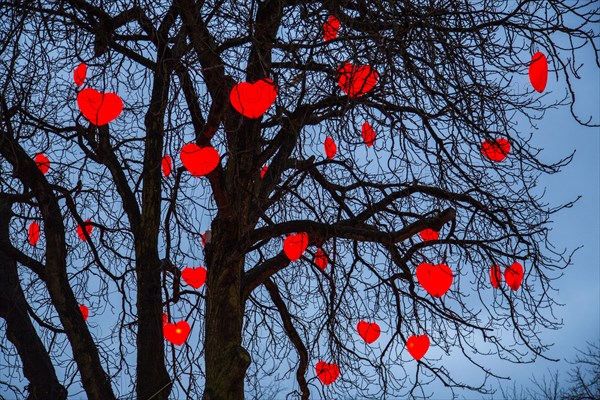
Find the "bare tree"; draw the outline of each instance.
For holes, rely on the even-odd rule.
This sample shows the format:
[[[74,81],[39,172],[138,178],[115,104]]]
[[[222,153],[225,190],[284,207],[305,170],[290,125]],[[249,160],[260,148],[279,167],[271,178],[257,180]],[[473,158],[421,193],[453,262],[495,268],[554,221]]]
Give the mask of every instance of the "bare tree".
[[[552,315],[554,282],[570,261],[570,252],[556,250],[548,241],[551,215],[574,202],[548,207],[536,185],[539,175],[557,173],[573,156],[548,164],[528,132],[549,108],[566,105],[582,126],[595,123],[574,113],[574,86],[582,51],[593,51],[598,67],[597,34],[598,11],[592,1],[362,1],[316,2],[271,0],[242,2],[178,0],[160,2],[16,1],[2,2],[0,130],[1,267],[10,277],[0,292],[8,342],[2,339],[3,364],[17,365],[20,356],[30,398],[65,397],[81,386],[90,400],[135,396],[141,399],[191,398],[224,399],[282,397],[395,396],[428,397],[427,384],[435,379],[449,387],[488,392],[487,379],[496,375],[484,366],[485,355],[523,363],[545,355],[538,333],[561,326]],[[444,356],[453,350],[481,369],[481,381],[461,382],[444,365]],[[372,346],[364,343],[356,328],[360,321],[377,322],[382,334]],[[206,286],[199,277],[192,287],[183,267],[206,266]],[[534,64],[554,77],[543,95],[544,73],[528,82],[527,71]],[[3,385],[20,396],[19,371],[13,367]],[[507,282],[490,282],[491,265],[498,265]],[[30,373],[31,363],[45,366]]]

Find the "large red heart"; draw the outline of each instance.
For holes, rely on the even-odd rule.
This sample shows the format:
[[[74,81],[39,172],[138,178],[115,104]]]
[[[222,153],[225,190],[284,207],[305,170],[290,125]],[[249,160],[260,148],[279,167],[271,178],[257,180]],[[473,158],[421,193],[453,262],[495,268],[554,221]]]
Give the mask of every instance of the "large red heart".
[[[364,143],[369,147],[371,147],[374,143],[376,138],[376,134],[371,126],[368,122],[365,122],[362,126],[361,132]]]
[[[36,165],[41,172],[43,173],[41,174],[46,174],[50,167],[50,164],[49,159],[43,154],[41,153],[36,155],[35,159]]]
[[[491,283],[494,288],[498,288],[502,278],[500,267],[497,265],[492,265],[492,266],[490,270],[490,279]]]
[[[172,344],[180,346],[185,342],[190,332],[190,328],[189,324],[185,321],[180,321],[175,324],[169,323],[164,324],[163,329],[165,339],[172,343]]]
[[[538,92],[543,92],[546,86],[548,77],[548,65],[546,57],[542,52],[537,52],[532,56],[532,60],[529,69],[529,78],[532,85],[534,89]]]
[[[417,278],[422,287],[430,294],[435,297],[442,297],[448,290],[452,283],[453,277],[451,269],[447,265],[443,264],[434,265],[426,263],[422,263],[417,267],[416,274]]]
[[[328,385],[332,383],[339,377],[340,373],[339,367],[333,363],[327,363],[323,361],[319,361],[316,365],[316,372],[318,377],[324,385]]]
[[[161,162],[162,171],[164,176],[168,176],[171,174],[172,170],[172,160],[170,156],[168,155],[164,155]]]
[[[324,251],[322,249],[318,249],[315,254],[314,259],[314,261],[318,268],[324,271],[326,268],[328,264],[328,258]]]
[[[324,35],[324,41],[328,41],[336,38],[337,37],[340,25],[340,21],[333,15],[330,15],[327,20],[323,25]]]
[[[506,268],[504,273],[504,277],[507,284],[510,288],[514,291],[518,290],[522,282],[524,275],[524,270],[521,264],[515,261],[511,266]]]
[[[123,109],[123,103],[120,97],[114,93],[102,93],[90,88],[86,88],[79,92],[77,99],[78,106],[82,114],[93,124],[99,126],[105,125],[118,117],[121,113]]]
[[[427,335],[421,335],[419,336],[413,336],[409,337],[406,343],[407,349],[408,351],[415,360],[419,360],[425,355],[428,350],[430,345],[430,341]]]
[[[284,240],[283,247],[284,252],[288,258],[292,261],[294,261],[300,258],[308,246],[309,237],[307,233],[302,232],[294,235],[290,235]]]
[[[420,234],[421,239],[424,241],[438,240],[439,236],[439,232],[436,231],[428,228],[421,231]]]
[[[33,222],[29,225],[28,232],[28,238],[29,242],[32,246],[36,245],[39,239],[40,235],[40,230],[39,226],[37,222]]]
[[[87,319],[89,314],[89,310],[87,306],[83,305],[79,305],[79,308],[85,322]]]
[[[264,114],[271,106],[274,102],[277,96],[277,88],[270,79],[262,79],[253,83],[241,82],[234,86],[230,94],[230,101],[233,107],[240,113],[246,117],[253,119],[258,118]]]
[[[349,97],[360,97],[369,91],[374,87],[378,80],[379,75],[374,69],[367,65],[363,66],[354,66],[353,64],[346,62],[338,70],[338,84]]]
[[[85,228],[88,235],[89,236],[91,235],[93,228],[94,227],[90,224],[91,220],[87,219],[84,223]],[[82,241],[86,241],[87,239],[83,232],[81,225],[78,225],[77,229],[77,233],[79,237]]]
[[[74,71],[73,76],[75,84],[79,87],[82,86],[86,78],[87,70],[87,66],[85,63],[81,63]]]
[[[189,285],[196,289],[200,288],[205,282],[206,278],[206,269],[202,267],[195,268],[187,268],[183,269],[181,276],[184,281]]]
[[[324,147],[326,155],[329,159],[333,159],[337,151],[337,147],[334,141],[331,137],[327,137],[324,143]]]
[[[511,148],[510,143],[505,138],[500,138],[493,141],[487,141],[487,140],[482,143],[481,150],[482,154],[489,159],[496,162],[501,162],[506,158],[509,153]]]
[[[359,334],[366,342],[370,344],[377,340],[380,335],[381,331],[379,326],[376,322],[371,323],[361,320],[357,325],[357,330]]]
[[[181,151],[180,156],[182,162],[185,168],[194,176],[198,177],[206,175],[213,171],[216,168],[220,161],[220,157],[218,153],[214,148],[209,146],[201,148],[195,144],[191,143],[184,146]]]

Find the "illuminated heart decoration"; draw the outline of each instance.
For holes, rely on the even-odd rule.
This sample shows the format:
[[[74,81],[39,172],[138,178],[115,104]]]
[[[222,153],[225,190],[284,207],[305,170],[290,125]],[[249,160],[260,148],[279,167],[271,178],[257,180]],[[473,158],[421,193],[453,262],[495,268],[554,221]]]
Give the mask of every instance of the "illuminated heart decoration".
[[[220,161],[220,157],[218,153],[214,148],[209,146],[201,148],[195,144],[191,143],[184,146],[181,151],[180,156],[182,162],[184,166],[193,176],[198,177],[206,175],[213,171],[216,168]]]
[[[162,159],[161,164],[163,175],[167,177],[171,174],[172,170],[172,166],[173,166],[171,157],[169,155],[165,155]]]
[[[439,232],[436,231],[428,228],[421,231],[420,234],[421,239],[424,241],[438,240],[439,236]]]
[[[507,284],[510,288],[514,291],[518,290],[521,285],[524,275],[524,270],[521,264],[515,261],[511,266],[506,268],[504,273],[504,277]]]
[[[234,86],[230,94],[230,101],[234,109],[246,117],[253,119],[261,117],[271,106],[274,102],[277,96],[278,88],[274,85],[272,80],[265,78],[254,83],[242,82]]]
[[[87,66],[85,63],[81,63],[74,71],[73,76],[75,84],[79,87],[82,86],[86,78],[87,70]]]
[[[40,230],[39,226],[37,222],[33,222],[29,225],[28,232],[28,238],[29,242],[32,246],[36,246],[40,236]]]
[[[91,235],[93,228],[94,227],[90,224],[91,220],[89,219],[87,219],[84,224],[85,226],[86,231],[89,237]],[[78,225],[77,229],[77,233],[79,237],[82,241],[86,241],[87,239],[84,234],[82,229],[81,225]]]
[[[371,126],[368,122],[365,122],[362,126],[361,130],[364,143],[369,147],[371,147],[374,143],[376,138],[376,134]]]
[[[502,279],[501,271],[499,266],[497,265],[492,265],[491,269],[490,270],[490,279],[491,283],[494,288],[498,288]]]
[[[541,52],[537,52],[532,56],[532,60],[529,69],[529,77],[532,87],[538,92],[543,92],[546,86],[548,78],[548,63],[545,55]]]
[[[183,269],[181,276],[184,281],[189,285],[196,289],[200,288],[205,283],[206,277],[206,269],[202,267],[196,268],[187,268]]]
[[[205,247],[206,245],[206,232],[202,234],[201,235],[202,246]]]
[[[505,138],[500,138],[493,141],[487,141],[487,140],[482,143],[481,150],[482,154],[489,159],[496,162],[501,162],[506,158],[509,153],[511,148],[510,143]]]
[[[42,155],[41,153],[36,155],[35,159],[36,165],[41,172],[45,175],[48,171],[50,167],[50,163],[48,158],[43,154]]]
[[[329,159],[333,159],[337,151],[337,147],[334,141],[331,137],[327,137],[324,143],[324,147],[326,155]]]
[[[168,322],[168,318],[167,314],[163,312],[162,316],[163,326],[164,328],[164,325]]]
[[[314,258],[314,262],[317,266],[320,269],[324,271],[326,268],[328,264],[328,258],[324,251],[322,249],[318,249],[315,254]]]
[[[407,349],[408,351],[415,360],[419,360],[425,355],[428,350],[430,346],[430,341],[427,335],[421,335],[419,336],[413,336],[409,337],[406,343]]]
[[[357,325],[357,330],[359,334],[368,344],[372,343],[377,340],[380,335],[381,331],[379,325],[376,323],[371,323],[361,320]]]
[[[283,248],[284,252],[288,258],[292,261],[298,260],[302,255],[308,246],[309,237],[307,233],[302,232],[294,235],[288,235],[284,241]]]
[[[172,343],[172,344],[180,346],[185,342],[190,332],[190,328],[189,324],[185,321],[180,321],[175,324],[169,323],[164,324],[163,329],[165,339]]]
[[[448,291],[452,283],[453,277],[451,269],[447,265],[443,264],[434,265],[426,263],[422,263],[417,267],[416,274],[417,278],[422,287],[431,295],[435,297],[441,297]]]
[[[114,93],[102,93],[90,88],[86,88],[79,92],[77,99],[78,106],[82,114],[94,125],[101,126],[107,124],[117,118],[121,113],[123,109],[123,103],[120,97]]]
[[[320,360],[316,365],[316,372],[319,379],[323,384],[328,385],[332,383],[339,377],[340,373],[339,367],[333,363],[327,363]]]
[[[87,306],[83,305],[79,305],[79,308],[84,320],[85,321],[86,321],[89,315],[89,310]]]
[[[336,38],[337,37],[340,25],[340,21],[333,15],[331,15],[323,25],[324,37],[324,41],[328,41]]]
[[[264,176],[266,173],[268,169],[268,166],[264,165],[266,166],[263,166],[260,173],[261,179],[265,177]]]
[[[360,97],[369,91],[374,87],[378,80],[379,75],[374,69],[367,65],[363,66],[354,66],[353,64],[346,62],[338,70],[338,84],[345,93],[350,97]]]

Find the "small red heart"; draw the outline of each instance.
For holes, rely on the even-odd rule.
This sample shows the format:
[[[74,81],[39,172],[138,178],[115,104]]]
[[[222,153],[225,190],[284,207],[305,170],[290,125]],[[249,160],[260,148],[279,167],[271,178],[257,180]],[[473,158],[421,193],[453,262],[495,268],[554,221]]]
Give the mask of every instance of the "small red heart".
[[[510,143],[505,138],[500,138],[493,141],[487,141],[487,140],[482,143],[481,150],[482,154],[489,159],[496,162],[501,162],[506,158],[509,153],[511,148]]]
[[[361,320],[357,325],[357,330],[359,334],[368,344],[372,343],[377,340],[380,335],[381,331],[379,325],[376,323],[369,323]]]
[[[362,126],[362,137],[365,144],[369,147],[371,147],[374,143],[376,138],[376,134],[371,126],[368,122],[365,122]]]
[[[318,268],[324,271],[326,268],[328,264],[328,258],[324,251],[322,249],[318,249],[315,254],[314,259],[314,261]]]
[[[298,260],[302,255],[308,246],[308,234],[303,232],[293,235],[289,235],[284,241],[283,248],[284,252],[288,258],[292,261]]]
[[[504,273],[504,277],[507,284],[510,288],[514,291],[518,290],[521,285],[524,275],[524,270],[521,264],[515,261],[511,266],[506,268]]]
[[[183,269],[181,276],[184,281],[189,285],[196,289],[200,288],[205,282],[206,278],[206,269],[202,267],[196,268],[187,268]]]
[[[169,323],[164,324],[163,329],[165,339],[172,343],[172,344],[180,346],[185,342],[190,332],[190,328],[189,324],[185,321],[180,321],[175,324]]]
[[[328,41],[336,38],[337,37],[340,25],[340,21],[333,15],[330,15],[327,20],[323,25],[324,35],[324,41]]]
[[[220,161],[220,157],[218,153],[214,148],[209,146],[201,148],[195,144],[191,143],[184,146],[181,151],[180,156],[182,162],[184,166],[193,176],[198,177],[206,175],[213,171],[216,168]]]
[[[337,150],[337,147],[334,141],[331,137],[327,137],[324,143],[324,147],[326,155],[329,159],[333,159],[336,154]]]
[[[82,114],[93,124],[98,126],[102,126],[116,119],[121,113],[123,109],[123,103],[120,97],[114,93],[102,93],[90,88],[86,88],[79,92],[77,99],[78,106]]]
[[[35,159],[36,165],[41,172],[45,175],[48,171],[50,167],[50,163],[48,158],[44,155],[44,154],[40,153],[36,155]]]
[[[79,305],[79,308],[85,322],[87,319],[89,314],[89,310],[87,306],[83,305]]]
[[[345,93],[350,97],[360,97],[369,91],[374,87],[378,80],[379,75],[374,69],[367,65],[363,66],[354,66],[353,64],[346,62],[338,70],[338,84]]]
[[[86,78],[87,70],[87,66],[85,63],[81,63],[74,71],[73,76],[75,84],[79,87],[82,86]]]
[[[546,56],[541,52],[537,52],[532,56],[532,60],[529,69],[529,77],[532,87],[538,92],[543,92],[546,86],[548,78],[548,64]]]
[[[426,263],[422,263],[417,267],[416,274],[417,278],[422,287],[430,294],[435,297],[441,297],[448,291],[452,283],[453,277],[451,269],[447,265],[443,264],[434,265]]]
[[[28,232],[28,238],[29,242],[32,246],[36,246],[40,236],[40,230],[39,226],[37,222],[33,222],[29,225]]]
[[[419,360],[425,355],[428,350],[430,345],[430,341],[427,335],[421,335],[419,336],[413,336],[409,337],[406,343],[407,349],[408,351],[415,360]]]
[[[93,228],[94,227],[90,224],[91,220],[87,219],[84,223],[86,231],[89,237],[91,235]],[[77,233],[79,237],[82,241],[86,241],[87,239],[84,234],[81,225],[78,225],[77,229]]]
[[[164,325],[168,322],[168,318],[167,314],[163,312],[162,316],[163,326],[164,328]]]
[[[267,167],[266,165],[262,167],[260,175],[261,177],[261,179],[265,177],[264,176],[266,173],[268,169],[268,165]]]
[[[492,266],[490,270],[490,279],[491,283],[494,288],[498,288],[502,278],[500,267],[497,265],[492,265]]]
[[[333,363],[326,363],[323,361],[319,361],[316,365],[316,372],[318,377],[324,385],[328,385],[332,383],[339,377],[340,373],[339,367]]]
[[[201,235],[202,246],[205,247],[206,245],[206,232],[202,234]]]
[[[276,99],[278,88],[274,85],[272,80],[268,79],[262,79],[254,83],[242,82],[234,86],[230,94],[230,102],[236,111],[248,118],[254,119],[260,117],[269,109]]]
[[[421,231],[420,234],[421,239],[424,241],[438,240],[439,236],[439,232],[436,231],[428,228]]]
[[[163,175],[165,176],[169,176],[171,174],[172,170],[172,160],[170,156],[169,155],[165,155],[162,159],[161,163]]]

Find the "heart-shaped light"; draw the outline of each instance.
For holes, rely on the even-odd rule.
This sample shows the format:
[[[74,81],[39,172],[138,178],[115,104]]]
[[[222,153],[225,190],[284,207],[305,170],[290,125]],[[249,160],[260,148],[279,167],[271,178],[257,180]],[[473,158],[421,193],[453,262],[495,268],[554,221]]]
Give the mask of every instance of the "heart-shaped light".
[[[492,265],[491,269],[490,270],[490,281],[492,285],[494,288],[498,288],[502,279],[501,271],[499,266],[497,265]]]
[[[379,74],[374,69],[367,65],[361,66],[354,66],[353,64],[346,62],[338,69],[338,84],[345,93],[350,97],[359,97],[370,91],[374,87],[378,80]]]
[[[162,171],[164,176],[166,177],[170,175],[172,171],[172,166],[173,166],[171,157],[168,155],[164,155],[161,162]]]
[[[511,265],[511,266],[506,268],[504,273],[504,277],[507,284],[510,288],[514,291],[518,290],[522,283],[524,275],[524,271],[523,267],[520,263],[516,262]]]
[[[371,323],[361,320],[357,325],[357,330],[359,334],[366,342],[370,344],[377,340],[380,335],[381,331],[379,326],[376,322]]]
[[[292,261],[298,260],[302,255],[308,246],[309,239],[307,233],[303,232],[287,236],[283,244],[283,250],[286,256]]]
[[[88,236],[90,236],[92,232],[93,228],[94,227],[90,224],[91,220],[87,219],[84,223],[85,228]],[[77,229],[77,233],[79,237],[82,241],[86,241],[87,239],[85,235],[81,226],[82,225],[78,225]]]
[[[50,167],[50,162],[48,158],[44,154],[40,153],[35,156],[35,159],[36,165],[41,172],[45,175],[48,171]]]
[[[438,240],[439,236],[439,232],[436,231],[428,228],[421,231],[420,234],[421,239],[424,241]]]
[[[182,272],[181,276],[184,281],[189,285],[196,289],[200,288],[205,283],[206,277],[206,269],[202,267],[195,268],[185,268]]]
[[[79,308],[81,313],[84,320],[85,321],[86,321],[89,315],[89,310],[87,306],[83,305],[79,305]]]
[[[85,63],[81,63],[74,71],[73,76],[75,84],[79,87],[82,86],[86,78],[87,70],[87,66]]]
[[[90,121],[93,125],[102,126],[107,124],[117,118],[121,113],[123,109],[123,103],[120,97],[114,93],[102,93],[91,88],[87,88],[80,91],[77,97],[77,102],[80,110],[84,117]]]
[[[548,78],[548,63],[545,55],[541,52],[537,52],[532,56],[532,60],[529,69],[529,77],[532,87],[538,92],[543,92],[546,86]]]
[[[510,143],[505,138],[499,138],[493,141],[487,141],[487,140],[482,143],[481,150],[482,154],[489,159],[496,162],[500,162],[504,160],[508,155],[511,148]]]
[[[374,144],[376,137],[376,136],[375,132],[371,126],[368,122],[365,122],[362,126],[361,131],[363,140],[365,144],[369,147],[370,147]]]
[[[428,350],[430,346],[430,341],[427,335],[421,335],[419,336],[413,336],[409,337],[406,343],[407,349],[408,351],[415,360],[419,360],[425,355]]]
[[[277,88],[270,79],[262,79],[253,83],[243,82],[236,84],[230,93],[230,101],[234,109],[247,118],[255,119],[261,117],[271,106],[274,102],[277,96]]]
[[[339,367],[334,363],[327,363],[323,361],[319,361],[316,365],[316,370],[317,376],[321,381],[324,385],[328,385],[332,383],[339,377],[340,373]]]
[[[182,162],[184,166],[193,176],[198,177],[206,175],[213,171],[221,161],[218,153],[214,148],[209,146],[201,148],[195,144],[191,143],[184,146],[181,151],[180,156]]]
[[[340,25],[340,21],[333,15],[330,15],[327,20],[323,25],[324,37],[324,41],[328,41],[336,38],[337,37]]]
[[[333,159],[336,154],[337,150],[337,147],[334,141],[331,137],[327,137],[324,143],[324,148],[326,155],[328,159]]]
[[[180,321],[176,323],[168,323],[164,324],[163,329],[165,339],[175,345],[180,346],[186,341],[188,336],[190,332],[190,328],[189,324],[185,321]]]
[[[322,249],[318,249],[315,254],[314,259],[314,261],[318,268],[324,271],[326,268],[328,264],[328,258],[324,251]]]
[[[39,226],[37,222],[33,222],[29,225],[28,232],[28,239],[29,243],[33,246],[36,246],[40,236],[40,230]]]
[[[443,264],[434,265],[426,263],[422,263],[417,267],[416,274],[417,278],[422,287],[431,295],[435,297],[441,297],[448,291],[452,283],[453,277],[452,271],[447,265]]]

